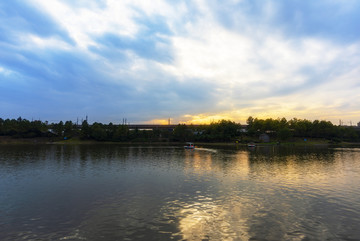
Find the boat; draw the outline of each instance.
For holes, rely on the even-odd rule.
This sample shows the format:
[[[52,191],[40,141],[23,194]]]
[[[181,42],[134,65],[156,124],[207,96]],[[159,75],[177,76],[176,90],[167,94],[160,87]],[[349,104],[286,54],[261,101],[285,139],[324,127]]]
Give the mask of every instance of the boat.
[[[256,147],[255,143],[248,143],[248,145],[247,143],[248,147]]]
[[[195,149],[195,147],[194,143],[188,142],[187,141],[186,146],[183,147],[186,149]]]

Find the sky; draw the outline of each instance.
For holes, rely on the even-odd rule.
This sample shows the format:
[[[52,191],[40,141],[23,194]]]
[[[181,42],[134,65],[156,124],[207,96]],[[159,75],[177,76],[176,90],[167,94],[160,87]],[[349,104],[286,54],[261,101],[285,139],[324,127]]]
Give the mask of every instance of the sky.
[[[315,1],[293,0],[178,0],[76,0],[0,0],[0,118],[15,118],[38,119],[51,122],[89,118],[89,122],[122,123],[125,117],[129,123],[167,123],[170,117],[172,123],[205,123],[225,119],[245,124],[247,117],[328,120],[338,125],[340,120],[345,124],[357,124],[360,120],[360,0],[319,0]]]

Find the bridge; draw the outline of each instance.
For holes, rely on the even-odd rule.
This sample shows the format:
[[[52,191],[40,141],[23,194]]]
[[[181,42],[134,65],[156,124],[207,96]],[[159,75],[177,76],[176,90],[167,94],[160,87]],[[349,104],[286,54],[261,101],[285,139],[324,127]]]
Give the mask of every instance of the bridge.
[[[159,124],[127,124],[128,128],[131,129],[136,130],[134,129],[143,130],[153,130],[157,129],[173,131],[178,124],[163,125]],[[189,126],[187,127],[198,128],[204,126],[209,126],[207,125],[191,124],[186,126]],[[241,125],[241,128],[246,129],[247,127],[247,125]]]
[[[175,127],[179,125],[180,124],[161,125],[163,124],[127,124],[128,128],[130,129],[147,130],[152,130],[159,129],[164,130],[166,129],[171,131],[175,129]],[[201,125],[190,125],[193,127],[198,127]]]

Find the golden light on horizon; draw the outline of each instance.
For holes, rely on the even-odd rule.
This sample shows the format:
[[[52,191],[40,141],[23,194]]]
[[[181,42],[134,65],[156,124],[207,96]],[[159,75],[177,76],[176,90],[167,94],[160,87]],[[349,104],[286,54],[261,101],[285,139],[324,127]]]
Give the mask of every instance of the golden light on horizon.
[[[171,124],[185,124],[189,125],[193,124],[198,125],[205,124],[209,124],[223,120],[228,120],[236,122],[234,123],[246,124],[248,117],[252,116],[253,118],[264,119],[273,118],[271,119],[284,118],[290,120],[294,118],[301,119],[306,119],[311,121],[318,120],[322,120],[329,121],[336,125],[337,125],[341,119],[344,123],[352,123],[352,125],[356,125],[360,120],[360,111],[353,111],[349,113],[345,112],[339,112],[336,106],[325,109],[323,107],[314,105],[309,107],[295,106],[289,104],[288,108],[282,107],[276,105],[272,106],[269,104],[268,106],[264,105],[264,107],[254,107],[240,110],[217,113],[201,113],[192,115],[188,114],[175,118],[171,118]],[[155,124],[166,125],[169,123],[169,119],[155,119],[145,122],[148,124]]]
[[[153,119],[149,121],[145,121],[145,124],[149,124],[162,125],[167,125],[169,124],[169,119]],[[175,124],[171,122],[170,122],[171,124]]]

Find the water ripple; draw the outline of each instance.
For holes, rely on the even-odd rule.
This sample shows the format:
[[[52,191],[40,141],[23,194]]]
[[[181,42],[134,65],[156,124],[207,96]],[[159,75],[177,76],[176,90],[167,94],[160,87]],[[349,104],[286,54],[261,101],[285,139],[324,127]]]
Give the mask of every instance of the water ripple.
[[[349,149],[297,149],[259,148],[250,152],[246,149],[206,149],[190,152],[174,147],[152,147],[84,146],[14,147],[0,148],[0,208],[1,212],[0,227],[0,240],[222,240],[357,240],[360,236],[358,225],[360,221],[360,153],[357,148]]]

